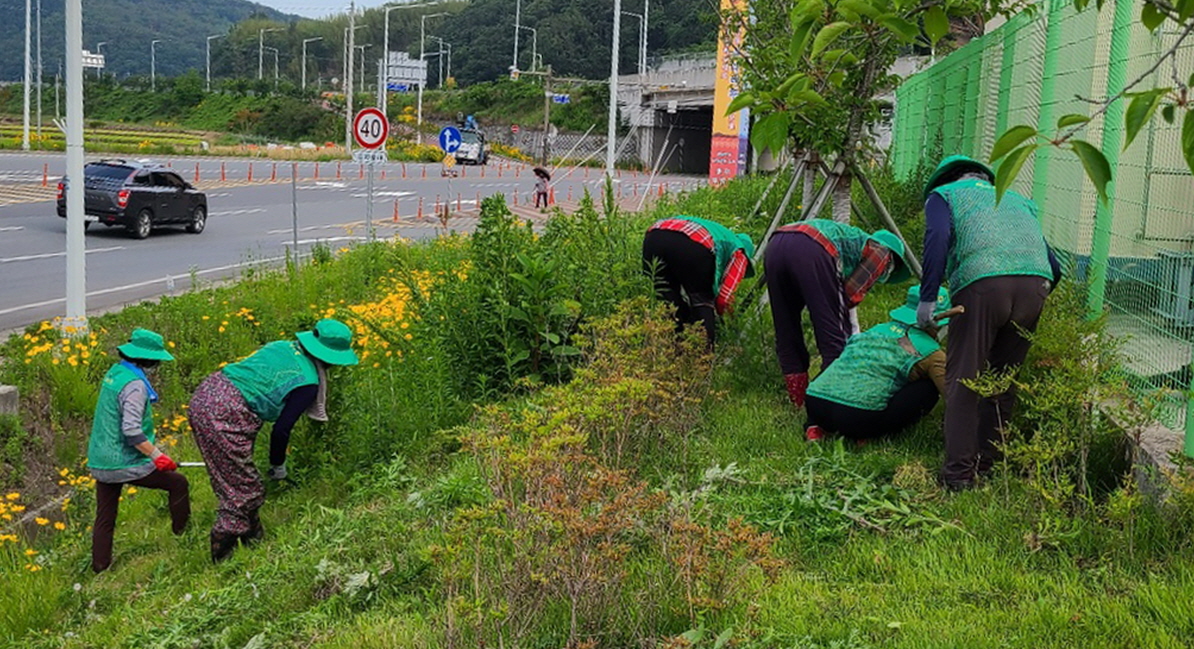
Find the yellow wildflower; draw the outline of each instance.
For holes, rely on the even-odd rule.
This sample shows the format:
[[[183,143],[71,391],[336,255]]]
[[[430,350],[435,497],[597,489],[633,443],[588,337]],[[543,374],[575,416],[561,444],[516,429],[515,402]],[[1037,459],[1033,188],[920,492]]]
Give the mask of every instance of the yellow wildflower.
[[[35,556],[39,553],[31,548],[27,548],[24,552],[25,556],[31,557]]]
[[[35,517],[35,523],[40,526],[45,526],[50,522],[48,519],[41,517]]]
[[[66,526],[63,522],[59,521],[54,523],[54,528],[59,531],[65,530]]]

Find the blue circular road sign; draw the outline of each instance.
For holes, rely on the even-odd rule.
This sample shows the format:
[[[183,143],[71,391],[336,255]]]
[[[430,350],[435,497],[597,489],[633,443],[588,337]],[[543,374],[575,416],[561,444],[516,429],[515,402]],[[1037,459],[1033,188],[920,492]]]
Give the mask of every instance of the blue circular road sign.
[[[462,140],[460,131],[456,128],[451,126],[447,126],[442,129],[439,135],[439,145],[445,152],[451,154],[456,152],[460,147]]]

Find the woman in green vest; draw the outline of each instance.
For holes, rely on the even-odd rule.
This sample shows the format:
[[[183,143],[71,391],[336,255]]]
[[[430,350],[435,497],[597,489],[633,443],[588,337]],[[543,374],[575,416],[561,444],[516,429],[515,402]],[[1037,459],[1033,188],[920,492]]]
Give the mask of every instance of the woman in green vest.
[[[111,566],[114,530],[123,486],[127,484],[167,491],[173,531],[176,536],[184,531],[190,517],[189,484],[185,477],[176,472],[177,464],[156,446],[152,404],[159,399],[147,375],[162,362],[175,360],[166,349],[161,335],[139,327],[134,330],[128,343],[118,347],[120,361],[107,372],[101,385],[88,446],[88,468],[96,483],[96,516],[92,532],[92,568],[97,574]]]
[[[986,165],[964,156],[945,157],[926,184],[924,194],[926,219],[922,286],[928,291],[947,282],[955,303],[966,310],[952,328],[946,371],[945,462],[940,479],[950,491],[972,488],[978,475],[989,471],[1000,456],[1001,431],[1014,406],[1014,390],[984,399],[964,385],[984,371],[1010,372],[1023,363],[1031,344],[1028,335],[1036,329],[1047,295],[1061,278],[1061,266],[1045,240],[1034,201],[1011,190],[998,199],[993,183],[995,175]],[[931,304],[921,304],[917,315],[922,323],[930,321]]]
[[[217,562],[227,558],[239,542],[250,544],[262,539],[264,534],[258,511],[264,503],[265,487],[252,458],[255,440],[264,422],[273,422],[269,455],[271,480],[283,480],[287,474],[285,460],[291,429],[303,413],[318,421],[326,421],[327,366],[355,365],[359,361],[352,347],[352,334],[348,326],[338,320],[326,319],[318,322],[313,330],[299,333],[296,340],[269,343],[241,361],[226,366],[203,381],[191,399],[189,413],[194,438],[203,456],[219,505],[210,538],[212,559]]]
[[[730,310],[736,289],[742,280],[755,274],[750,257],[755,249],[749,235],[734,232],[717,222],[689,216],[677,216],[657,221],[648,229],[643,242],[643,271],[653,277],[658,296],[676,306],[675,317],[678,329],[697,322],[703,322],[708,344],[712,346],[716,336],[716,318]]]
[[[835,362],[817,376],[808,387],[806,408],[808,416],[806,439],[817,440],[833,432],[859,441],[894,434],[913,425],[933,409],[944,390],[945,355],[937,341],[931,334],[916,326],[917,311],[920,301],[920,287],[911,287],[908,292],[905,305],[890,312],[891,321],[852,336]],[[951,308],[948,293],[941,288],[934,306],[937,315]]]

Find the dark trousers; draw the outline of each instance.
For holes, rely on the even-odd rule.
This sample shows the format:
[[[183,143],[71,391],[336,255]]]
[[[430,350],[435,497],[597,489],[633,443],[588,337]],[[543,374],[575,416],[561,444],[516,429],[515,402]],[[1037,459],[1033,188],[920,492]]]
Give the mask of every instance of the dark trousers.
[[[175,471],[165,472],[156,470],[143,478],[125,483],[112,483],[96,482],[96,516],[92,532],[92,568],[95,573],[104,571],[111,565],[114,532],[122,490],[125,484],[152,489],[165,490],[168,495],[168,506],[172,522],[172,531],[177,535],[183,532],[189,520],[190,514],[189,485],[186,477]]]
[[[866,410],[844,405],[809,395],[806,404],[809,425],[817,425],[827,431],[855,439],[869,439],[895,434],[911,426],[933,410],[939,399],[937,388],[931,380],[924,379],[908,383],[893,396],[883,411]]]
[[[713,291],[716,260],[712,251],[691,239],[685,233],[669,230],[649,230],[645,237],[643,247],[643,263],[644,273],[653,274],[657,295],[675,306],[678,329],[698,321],[703,323],[708,343],[712,346],[716,333],[716,297]]]
[[[965,307],[965,313],[950,321],[946,368],[945,463],[942,476],[947,482],[963,482],[973,480],[976,471],[988,469],[1001,455],[996,443],[1001,441],[1001,431],[1010,417],[1015,401],[1014,390],[984,399],[960,382],[975,378],[986,371],[1003,372],[1017,367],[1024,361],[1031,344],[1022,332],[1035,332],[1048,291],[1045,278],[1029,276],[1000,276],[978,280],[953,295],[953,305]]]
[[[800,232],[778,232],[770,239],[766,249],[764,267],[776,337],[776,349],[782,371],[784,375],[808,372],[811,357],[806,345],[801,317],[805,308],[809,311],[818,350],[822,359],[822,369],[827,368],[841,353],[851,333],[849,313],[842,289],[842,282],[836,259],[813,239]]]
[[[535,207],[545,207],[549,206],[549,196],[547,192],[535,192],[535,196],[534,199],[535,203]]]

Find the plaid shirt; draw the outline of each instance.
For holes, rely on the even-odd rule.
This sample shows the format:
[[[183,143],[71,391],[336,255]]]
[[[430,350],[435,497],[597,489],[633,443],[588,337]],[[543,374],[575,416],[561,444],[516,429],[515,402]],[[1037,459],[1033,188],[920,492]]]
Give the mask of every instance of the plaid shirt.
[[[735,292],[740,283],[744,278],[749,267],[749,260],[742,250],[736,250],[728,264],[720,281],[715,306],[717,314],[723,314],[730,310]],[[695,222],[683,219],[663,219],[652,225],[651,230],[667,230],[680,232],[686,235],[693,241],[703,246],[712,252],[714,248],[714,241],[709,232],[702,226]]]
[[[892,253],[885,247],[868,242],[864,247],[860,261],[852,274],[843,282],[843,292],[849,308],[857,307],[863,300],[867,292],[891,270],[893,264]],[[783,232],[799,232],[815,240],[835,258],[840,258],[836,245],[817,229],[806,224],[792,224],[777,229]]]

